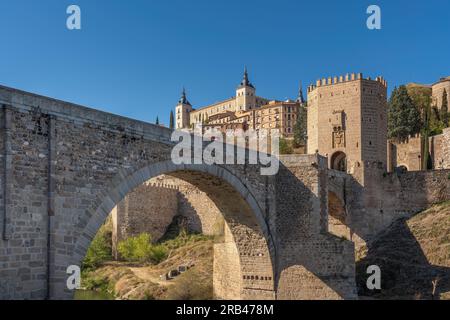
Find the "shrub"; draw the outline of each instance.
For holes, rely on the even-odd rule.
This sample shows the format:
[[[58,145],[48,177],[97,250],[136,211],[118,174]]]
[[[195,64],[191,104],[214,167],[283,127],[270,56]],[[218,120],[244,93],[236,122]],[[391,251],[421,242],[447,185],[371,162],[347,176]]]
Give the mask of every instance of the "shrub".
[[[97,234],[94,238],[86,254],[85,258],[82,263],[82,270],[88,270],[95,269],[104,262],[112,259],[112,250],[111,246],[112,240],[112,234],[111,227],[109,219],[99,230]]]
[[[167,249],[165,246],[161,245],[153,245],[152,248],[151,258],[152,262],[153,262],[157,264],[165,260],[167,256]]]
[[[285,138],[280,138],[279,145],[279,153],[282,154],[293,154],[293,149],[291,145],[288,140],[284,139]]]
[[[102,292],[108,292],[109,286],[109,281],[107,277],[106,276],[100,277],[102,276],[95,276],[91,277],[87,276],[83,276],[83,286],[84,286],[86,290],[90,290]]]
[[[198,234],[188,233],[184,228],[177,237],[173,239],[169,240],[166,241],[162,243],[163,246],[168,249],[173,250],[177,249],[189,243],[192,243],[200,241],[212,239],[212,237],[201,234]]]
[[[126,261],[133,262],[149,262],[158,263],[165,259],[167,255],[167,250],[164,246],[160,245],[153,245],[151,241],[151,236],[147,233],[143,233],[136,237],[131,237],[123,241],[118,244],[118,251],[122,259]]]

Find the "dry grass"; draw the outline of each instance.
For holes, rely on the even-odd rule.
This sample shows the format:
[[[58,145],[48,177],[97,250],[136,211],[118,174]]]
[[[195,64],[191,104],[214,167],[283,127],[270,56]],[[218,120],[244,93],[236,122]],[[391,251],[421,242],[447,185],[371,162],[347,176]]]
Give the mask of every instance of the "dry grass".
[[[115,262],[107,263],[102,267],[85,275],[84,283],[99,283],[98,288],[93,287],[89,287],[89,289],[107,290],[115,295],[117,299],[136,300],[177,300],[181,299],[194,300],[201,300],[212,299],[213,244],[213,240],[207,238],[186,242],[179,247],[171,250],[168,259],[157,265],[134,264],[119,262]],[[177,269],[181,265],[190,265],[195,264],[188,271],[173,279],[168,281],[163,281],[158,277],[173,269]]]

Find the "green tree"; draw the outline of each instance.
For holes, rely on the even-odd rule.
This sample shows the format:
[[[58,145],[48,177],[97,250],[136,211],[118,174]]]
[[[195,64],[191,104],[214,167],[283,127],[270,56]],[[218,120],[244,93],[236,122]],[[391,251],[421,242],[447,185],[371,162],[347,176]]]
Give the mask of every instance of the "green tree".
[[[112,259],[112,220],[108,218],[108,221],[101,227],[91,243],[89,247],[85,257],[82,263],[83,270],[89,270],[94,269],[101,265],[104,262]]]
[[[430,97],[427,97],[424,102],[425,102],[424,106],[423,127],[421,131],[421,135],[423,140],[422,166],[422,168],[426,170],[428,169],[432,169],[431,159],[429,147],[429,138],[431,134],[432,130],[431,126],[433,125],[432,120],[433,111],[431,106],[432,102]]]
[[[174,129],[175,125],[174,124],[174,115],[172,110],[171,109],[170,116],[170,122],[169,127],[170,129]]]
[[[156,125],[159,125],[159,118],[157,115],[156,121]]]
[[[306,104],[298,106],[297,119],[294,128],[294,146],[297,147],[306,146],[307,140],[307,106]]]
[[[442,104],[440,112],[440,117],[445,127],[449,127],[450,117],[448,108],[448,104],[447,93],[446,89],[444,89],[442,99]]]
[[[395,88],[389,101],[388,114],[388,137],[400,141],[404,141],[411,135],[419,133],[421,128],[421,120],[420,113],[409,95],[405,86],[400,86],[399,88]]]
[[[432,106],[431,109],[429,117],[429,135],[432,136],[442,134],[443,130],[446,127],[441,119],[441,114],[437,107],[438,106]]]
[[[279,153],[282,154],[292,154],[293,152],[292,146],[290,144],[286,139],[282,138],[280,138],[279,143]]]
[[[422,168],[426,168],[428,167],[429,149],[429,143],[430,127],[431,109],[431,104],[429,104],[424,111],[424,125],[421,133],[423,141],[423,147],[422,164]]]

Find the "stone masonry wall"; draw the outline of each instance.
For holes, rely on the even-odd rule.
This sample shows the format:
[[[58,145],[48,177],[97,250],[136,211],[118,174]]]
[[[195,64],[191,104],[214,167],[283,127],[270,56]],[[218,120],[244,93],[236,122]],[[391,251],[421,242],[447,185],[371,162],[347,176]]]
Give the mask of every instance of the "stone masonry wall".
[[[388,142],[389,154],[389,164],[388,171],[391,172],[397,167],[404,166],[410,171],[416,171],[423,170],[422,157],[423,159],[423,142],[421,136],[417,135],[408,139],[407,141],[399,143],[391,141]],[[437,170],[444,169],[450,169],[450,128],[444,129],[442,134],[430,137],[429,140],[429,150],[433,169]]]
[[[422,151],[423,153],[422,139],[419,134],[418,136],[411,137],[406,141],[401,143],[393,142],[388,142],[389,147],[391,148],[390,153],[391,157],[389,171],[393,171],[394,168],[402,166],[406,167],[408,171],[415,171],[422,170]]]
[[[50,117],[40,114],[38,108],[26,114],[20,113],[8,106],[4,106],[1,110],[3,123],[7,117],[8,132],[5,132],[5,122],[2,126],[0,141],[3,148],[1,153],[2,169],[1,194],[6,196],[6,202],[2,202],[2,212],[0,216],[2,220],[2,241],[0,241],[0,297],[4,299],[15,299],[19,298],[32,299],[37,299],[45,297],[47,286],[47,243],[48,213],[47,202],[48,178],[49,133]]]
[[[126,196],[117,206],[116,213],[115,228],[112,232],[118,234],[113,236],[117,242],[124,240],[130,237],[137,236],[142,233],[149,233],[154,241],[159,240],[164,234],[168,225],[170,224],[177,213],[177,191],[174,187],[158,185],[149,182],[138,187]]]
[[[241,279],[242,277],[239,262],[240,257],[230,229],[225,224],[224,243],[214,243],[214,257],[213,266],[214,270],[213,275],[213,283],[214,297],[219,299],[232,300],[240,299],[241,295]]]
[[[450,169],[450,128],[443,129],[443,134],[430,138],[430,151],[433,162],[433,168],[437,170],[442,169]]]
[[[319,156],[308,156],[301,159],[294,157],[282,157],[283,167],[277,177],[276,191],[277,211],[277,234],[282,235],[278,240],[278,268],[277,272],[278,280],[277,299],[353,299],[357,297],[355,285],[354,252],[354,247],[352,242],[334,236],[328,233],[327,206],[327,160]],[[296,203],[296,206],[288,206],[287,203]],[[301,181],[297,178],[301,176]]]
[[[357,247],[363,244],[392,224],[397,219],[410,216],[425,209],[433,204],[448,200],[450,200],[450,170],[420,171],[413,171],[401,173],[387,173],[374,169],[365,171],[370,174],[363,188],[356,180],[349,176],[347,181],[346,196],[346,208],[348,216],[347,220],[351,231],[351,240],[355,242]]]

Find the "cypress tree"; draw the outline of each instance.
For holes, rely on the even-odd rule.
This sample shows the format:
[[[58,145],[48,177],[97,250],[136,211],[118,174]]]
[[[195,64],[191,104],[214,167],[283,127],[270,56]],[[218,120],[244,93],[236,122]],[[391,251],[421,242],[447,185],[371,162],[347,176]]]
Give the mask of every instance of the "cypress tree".
[[[159,125],[159,118],[157,115],[156,121],[156,125]]]
[[[170,129],[174,129],[175,125],[174,127],[174,115],[172,110],[171,109],[170,116],[170,122],[169,127]]]
[[[445,127],[449,127],[449,122],[450,118],[448,110],[448,102],[446,89],[444,89],[442,99],[442,104],[440,112],[440,117]]]
[[[296,122],[294,128],[294,141],[295,147],[297,147],[306,146],[307,140],[307,108],[306,104],[304,105],[300,105],[298,109]]]
[[[416,134],[420,132],[421,122],[420,112],[413,102],[407,91],[406,86],[400,86],[399,88],[395,88],[389,101],[388,114],[388,137],[400,141],[407,140],[408,136]]]
[[[424,125],[421,131],[423,148],[422,153],[422,170],[427,170],[432,169],[432,161],[430,153],[429,137],[433,135],[433,128],[432,130],[433,122],[433,114],[431,98],[426,96],[424,103]]]

